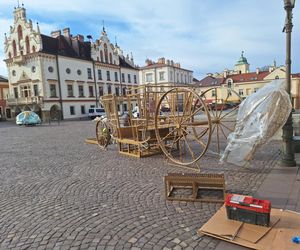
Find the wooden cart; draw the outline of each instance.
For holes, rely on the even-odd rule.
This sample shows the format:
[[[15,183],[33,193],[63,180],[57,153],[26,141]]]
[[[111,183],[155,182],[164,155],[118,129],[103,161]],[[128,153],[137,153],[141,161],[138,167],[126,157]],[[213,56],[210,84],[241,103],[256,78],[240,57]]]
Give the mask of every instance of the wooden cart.
[[[115,140],[120,153],[136,157],[145,157],[163,152],[169,160],[176,164],[183,166],[189,166],[197,162],[205,153],[208,149],[212,138],[212,133],[216,134],[217,142],[217,153],[220,153],[220,140],[222,136],[227,138],[226,128],[230,133],[232,127],[223,124],[228,118],[236,114],[238,106],[234,107],[229,111],[223,114],[227,108],[229,98],[234,93],[230,89],[224,88],[228,93],[212,88],[200,94],[199,89],[184,86],[156,85],[145,85],[128,90],[125,96],[108,95],[102,96],[100,101],[104,107],[106,114],[106,120],[101,120],[97,122],[96,133],[99,146],[103,149],[107,147],[111,138]],[[212,102],[208,101],[211,94],[214,97]],[[126,112],[121,114],[121,110]]]

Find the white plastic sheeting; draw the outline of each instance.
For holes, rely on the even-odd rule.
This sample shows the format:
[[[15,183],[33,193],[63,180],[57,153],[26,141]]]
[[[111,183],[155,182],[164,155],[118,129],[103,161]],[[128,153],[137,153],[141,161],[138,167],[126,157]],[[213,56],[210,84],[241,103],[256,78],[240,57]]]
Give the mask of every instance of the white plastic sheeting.
[[[278,131],[282,128],[288,118],[292,108],[290,99],[285,89],[285,80],[275,80],[263,87],[256,92],[246,98],[240,105],[237,116],[237,121],[235,129],[228,137],[227,142],[227,146],[221,158],[221,162],[228,162],[239,166],[243,166],[252,159],[255,152],[261,145],[265,143]]]

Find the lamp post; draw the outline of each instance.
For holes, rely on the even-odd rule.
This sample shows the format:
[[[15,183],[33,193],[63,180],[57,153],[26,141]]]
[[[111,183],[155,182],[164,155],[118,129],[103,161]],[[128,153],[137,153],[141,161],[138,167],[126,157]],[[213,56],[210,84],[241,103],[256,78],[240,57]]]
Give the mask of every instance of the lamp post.
[[[293,24],[292,23],[292,10],[295,4],[295,0],[284,0],[284,8],[286,11],[286,20],[284,30],[282,30],[286,32],[286,90],[291,99],[291,36]],[[292,116],[292,112],[291,112],[286,123],[283,127],[283,136],[282,134],[283,142],[283,151],[282,164],[288,167],[292,167],[296,166],[294,154],[293,135]]]

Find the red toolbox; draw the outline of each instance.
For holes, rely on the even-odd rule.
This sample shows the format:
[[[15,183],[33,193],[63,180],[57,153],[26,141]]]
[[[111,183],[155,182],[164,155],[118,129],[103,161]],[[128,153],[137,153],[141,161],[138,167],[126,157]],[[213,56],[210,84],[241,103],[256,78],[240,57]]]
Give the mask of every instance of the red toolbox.
[[[270,220],[271,202],[267,200],[256,199],[250,196],[246,196],[233,194],[230,194],[226,196],[225,205],[228,219],[236,220],[241,221],[247,223],[259,225],[264,226],[269,226]]]

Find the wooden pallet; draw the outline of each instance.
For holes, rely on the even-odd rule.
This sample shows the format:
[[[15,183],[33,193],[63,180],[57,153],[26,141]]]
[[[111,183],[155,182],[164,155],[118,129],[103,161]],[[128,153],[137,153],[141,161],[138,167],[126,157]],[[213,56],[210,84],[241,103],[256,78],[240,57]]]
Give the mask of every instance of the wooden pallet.
[[[224,202],[225,198],[225,181],[224,174],[192,174],[188,173],[184,174],[176,173],[170,173],[164,177],[165,187],[165,194],[167,200],[188,201],[216,202]],[[219,190],[223,192],[223,198],[221,199],[218,197],[202,197],[198,195],[198,190]],[[175,189],[191,189],[192,194],[187,196],[172,196],[172,194]]]

